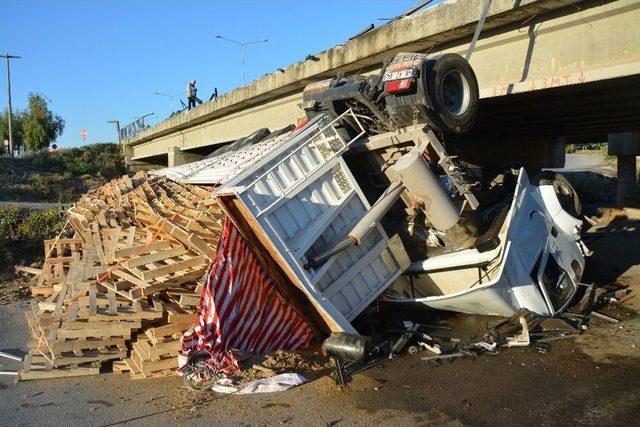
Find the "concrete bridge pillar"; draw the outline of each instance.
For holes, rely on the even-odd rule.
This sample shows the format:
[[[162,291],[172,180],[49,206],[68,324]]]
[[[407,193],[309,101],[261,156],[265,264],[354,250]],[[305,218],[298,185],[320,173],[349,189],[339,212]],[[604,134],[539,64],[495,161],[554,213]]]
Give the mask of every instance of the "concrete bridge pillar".
[[[617,155],[617,205],[621,207],[626,205],[631,195],[637,190],[637,177],[636,158],[640,153],[640,132],[636,132],[616,133],[608,135],[608,151],[609,155]]]
[[[194,153],[187,152],[182,150],[178,147],[174,146],[175,147],[169,147],[168,152],[168,167],[178,166],[197,161],[203,158],[204,156]]]

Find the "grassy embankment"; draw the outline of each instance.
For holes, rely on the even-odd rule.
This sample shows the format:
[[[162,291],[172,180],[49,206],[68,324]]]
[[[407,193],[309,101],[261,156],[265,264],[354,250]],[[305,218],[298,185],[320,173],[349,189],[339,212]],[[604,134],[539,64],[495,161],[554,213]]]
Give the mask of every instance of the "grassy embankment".
[[[124,162],[119,147],[114,144],[96,144],[79,148],[65,149],[52,152],[45,151],[25,154],[22,158],[10,159],[6,158],[0,159],[0,179],[3,183],[0,187],[0,201],[46,202],[57,203],[68,203],[76,200],[87,191],[125,173]]]
[[[84,193],[108,181],[125,173],[124,162],[119,147],[114,144],[97,144],[84,147],[48,152],[31,153],[16,159],[0,158],[0,201],[67,203],[74,202]],[[65,213],[57,209],[42,211],[31,211],[11,206],[0,206],[0,273],[10,271],[12,265],[17,263],[32,264],[42,260],[43,239],[54,238],[60,231],[65,221]]]

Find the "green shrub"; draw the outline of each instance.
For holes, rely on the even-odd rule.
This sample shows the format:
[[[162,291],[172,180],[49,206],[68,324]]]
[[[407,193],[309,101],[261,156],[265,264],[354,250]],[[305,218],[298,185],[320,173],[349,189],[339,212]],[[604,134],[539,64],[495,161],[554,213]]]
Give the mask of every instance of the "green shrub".
[[[13,231],[19,222],[20,221],[23,210],[17,207],[13,206],[0,206],[0,235],[6,236],[7,235],[13,235]]]
[[[16,230],[16,238],[25,242],[33,242],[41,244],[44,239],[49,239],[54,237],[61,231],[64,224],[65,213],[57,209],[50,209],[43,211],[30,211],[19,224]]]
[[[115,144],[96,144],[83,147],[57,150],[52,152],[43,150],[35,152],[26,152],[23,157],[12,159],[0,159],[0,173],[3,179],[3,184],[0,188],[0,200],[35,201],[62,203],[68,203],[77,200],[81,195],[111,179],[119,177],[126,173],[126,169],[120,147]]]
[[[64,224],[66,214],[56,209],[44,211],[30,211],[10,206],[0,207],[0,271],[6,270],[16,259],[30,259],[42,257],[43,240],[53,238],[59,234]]]
[[[67,149],[61,149],[53,152],[47,151],[32,152],[25,155],[24,158],[30,160],[33,167],[44,170],[77,176],[89,174],[100,174],[108,178],[120,176],[126,172],[125,169],[124,159],[121,152],[121,148],[117,144],[104,143],[100,144],[95,144],[82,147]]]
[[[598,143],[576,144],[570,144],[566,145],[566,153],[572,153],[579,150],[607,150],[607,143],[605,142],[603,143]]]
[[[2,206],[0,209],[0,270],[8,264],[12,262],[13,258],[10,246],[15,237],[15,230],[21,219],[23,212],[23,210],[13,206]]]
[[[29,183],[34,193],[38,194],[41,198],[45,199],[49,199],[52,193],[53,187],[53,183],[52,179],[48,176],[38,173],[33,173],[29,178]]]
[[[30,159],[33,167],[39,169],[45,170],[53,172],[60,171],[64,169],[64,164],[60,156],[54,155],[47,151],[37,151],[39,152],[28,153],[25,157],[26,159]]]

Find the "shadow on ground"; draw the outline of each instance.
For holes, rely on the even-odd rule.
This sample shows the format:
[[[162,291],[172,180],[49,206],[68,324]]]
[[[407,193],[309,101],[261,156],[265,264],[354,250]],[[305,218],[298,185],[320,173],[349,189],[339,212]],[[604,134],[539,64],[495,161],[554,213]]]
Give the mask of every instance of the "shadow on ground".
[[[633,270],[640,269],[640,209],[627,209],[623,210],[613,209],[604,214],[610,218],[603,218],[605,225],[595,227],[588,232],[585,240],[587,245],[593,254],[588,260],[583,280],[587,282],[611,283],[616,282],[622,277],[633,274]]]

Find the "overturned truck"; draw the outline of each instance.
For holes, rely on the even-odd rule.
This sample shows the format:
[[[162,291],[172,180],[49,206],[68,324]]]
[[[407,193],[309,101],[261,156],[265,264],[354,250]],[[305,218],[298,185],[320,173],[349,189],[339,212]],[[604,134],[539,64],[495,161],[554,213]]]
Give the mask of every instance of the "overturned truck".
[[[419,303],[432,308],[469,313],[508,316],[522,308],[547,317],[564,309],[576,293],[583,272],[587,250],[581,240],[580,202],[572,186],[558,175],[523,168],[512,162],[474,164],[466,155],[466,143],[459,138],[472,129],[478,113],[478,85],[471,66],[459,55],[447,54],[435,57],[410,53],[385,61],[380,73],[364,76],[338,76],[306,86],[301,106],[309,119],[303,127],[275,132],[260,131],[218,151],[202,161],[156,172],[179,181],[219,185],[213,194],[282,293],[319,334],[335,332],[358,333],[351,322],[378,298],[393,304]]]

